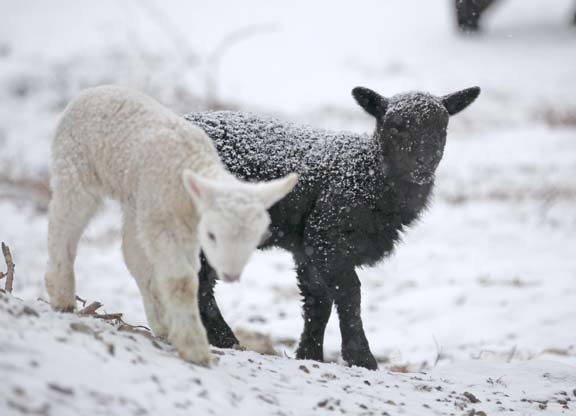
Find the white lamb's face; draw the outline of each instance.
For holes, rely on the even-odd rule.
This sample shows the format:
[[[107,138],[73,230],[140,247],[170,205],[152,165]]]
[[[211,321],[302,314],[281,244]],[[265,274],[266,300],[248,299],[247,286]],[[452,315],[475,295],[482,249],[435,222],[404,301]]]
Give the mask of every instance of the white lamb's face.
[[[268,228],[270,221],[267,209],[291,191],[297,182],[297,175],[291,174],[283,178],[263,183],[255,184],[237,181],[219,182],[201,177],[190,171],[185,171],[183,175],[183,182],[200,216],[197,231],[199,244],[210,264],[215,270],[221,279],[227,281],[234,281],[238,280],[243,269],[249,258],[261,241]]]
[[[215,204],[202,215],[198,229],[198,236],[201,247],[210,265],[214,268],[221,279],[229,282],[238,280],[244,267],[262,239],[268,228],[270,221],[268,213],[261,203],[255,200],[253,204]]]

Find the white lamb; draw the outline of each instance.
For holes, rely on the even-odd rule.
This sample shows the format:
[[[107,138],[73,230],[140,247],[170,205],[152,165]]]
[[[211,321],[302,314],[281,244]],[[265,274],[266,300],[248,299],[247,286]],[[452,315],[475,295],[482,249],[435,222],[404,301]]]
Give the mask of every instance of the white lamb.
[[[287,194],[298,182],[295,173],[267,183],[252,184],[239,181],[224,168],[210,139],[204,132],[149,97],[132,90],[115,86],[103,86],[84,91],[66,109],[59,125],[53,145],[52,198],[50,205],[48,239],[49,259],[46,284],[52,306],[58,310],[71,311],[75,305],[75,280],[73,268],[78,242],[84,229],[105,196],[120,201],[123,211],[123,252],[126,265],[136,280],[142,296],[148,321],[155,334],[167,337],[185,360],[208,366],[212,361],[205,330],[200,319],[197,299],[199,262],[199,253],[201,249],[223,280],[237,280],[247,260],[259,243],[269,224],[268,208]]]

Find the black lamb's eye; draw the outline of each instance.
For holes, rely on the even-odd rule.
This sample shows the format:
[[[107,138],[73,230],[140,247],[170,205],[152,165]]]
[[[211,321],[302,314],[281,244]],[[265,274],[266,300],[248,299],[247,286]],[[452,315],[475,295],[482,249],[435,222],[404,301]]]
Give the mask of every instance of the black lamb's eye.
[[[216,240],[216,238],[214,234],[215,233],[209,232],[208,231],[207,235],[209,239],[213,242],[217,241]]]
[[[391,123],[390,132],[393,134],[399,134],[405,132],[405,131],[407,128],[406,124],[402,123],[393,123],[392,125]]]

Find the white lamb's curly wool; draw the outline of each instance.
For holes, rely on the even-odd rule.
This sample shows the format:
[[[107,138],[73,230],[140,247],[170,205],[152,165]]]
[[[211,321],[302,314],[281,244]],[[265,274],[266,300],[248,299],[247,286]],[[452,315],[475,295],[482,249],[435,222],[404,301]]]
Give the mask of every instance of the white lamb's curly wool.
[[[259,242],[270,221],[266,209],[287,194],[297,182],[295,174],[264,184],[249,184],[238,180],[225,170],[210,139],[203,131],[143,94],[129,89],[113,86],[103,86],[84,91],[65,110],[53,143],[52,200],[50,205],[48,242],[49,260],[46,283],[52,306],[62,310],[72,310],[75,303],[73,266],[78,242],[85,227],[104,197],[110,197],[121,202],[124,216],[122,247],[125,261],[141,292],[149,324],[157,335],[167,336],[186,360],[206,365],[211,362],[207,337],[198,314],[197,295],[200,248],[221,277],[227,280],[237,279],[246,261]]]

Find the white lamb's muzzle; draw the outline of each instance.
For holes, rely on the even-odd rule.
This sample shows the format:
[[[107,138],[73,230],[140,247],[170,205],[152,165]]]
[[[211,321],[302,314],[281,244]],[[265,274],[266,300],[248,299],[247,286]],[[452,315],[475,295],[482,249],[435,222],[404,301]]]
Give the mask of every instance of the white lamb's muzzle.
[[[225,281],[226,282],[235,282],[239,281],[241,273],[234,274],[226,273],[218,273],[221,280]]]
[[[218,277],[222,280],[228,282],[235,282],[239,281],[243,270],[243,266],[239,268],[236,267],[232,268],[228,268],[221,270],[217,270]]]
[[[244,255],[240,256],[239,255],[235,256],[229,256],[225,262],[220,263],[219,268],[216,268],[216,271],[220,279],[227,282],[235,282],[239,280],[245,266],[250,256],[251,255]]]

